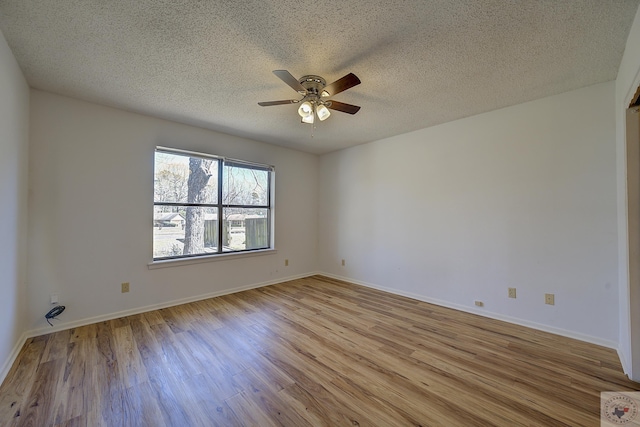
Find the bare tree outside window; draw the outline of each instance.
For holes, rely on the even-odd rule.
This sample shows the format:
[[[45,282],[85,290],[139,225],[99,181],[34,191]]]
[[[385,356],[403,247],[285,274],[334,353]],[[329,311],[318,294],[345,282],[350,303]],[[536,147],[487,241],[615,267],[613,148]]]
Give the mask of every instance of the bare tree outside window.
[[[201,204],[206,203],[206,186],[211,176],[210,168],[213,161],[214,160],[190,157],[189,162],[188,195],[187,200],[188,204]],[[193,206],[189,206],[186,211],[184,248],[183,253],[185,255],[195,254],[204,252],[204,230],[205,212],[199,207]]]
[[[159,170],[155,177],[155,187],[154,185],[155,200],[164,202],[177,201],[186,201],[188,189],[187,182],[189,174],[189,167],[185,164],[172,162],[172,158],[165,156],[156,156],[156,166]],[[178,212],[172,207],[163,207],[163,212]]]

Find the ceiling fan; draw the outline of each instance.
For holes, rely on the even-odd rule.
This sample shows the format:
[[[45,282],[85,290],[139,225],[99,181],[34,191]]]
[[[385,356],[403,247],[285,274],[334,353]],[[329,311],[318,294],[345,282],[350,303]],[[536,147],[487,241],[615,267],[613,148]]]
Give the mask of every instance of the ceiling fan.
[[[277,101],[259,102],[258,105],[263,106],[268,106],[301,103],[297,113],[301,116],[301,122],[313,124],[316,116],[319,120],[323,121],[330,116],[329,109],[354,115],[360,110],[360,106],[329,100],[328,98],[357,85],[361,83],[358,77],[352,73],[346,75],[327,86],[325,79],[316,75],[305,75],[298,80],[286,70],[274,70],[273,73],[301,95],[304,96],[300,99],[283,100]]]

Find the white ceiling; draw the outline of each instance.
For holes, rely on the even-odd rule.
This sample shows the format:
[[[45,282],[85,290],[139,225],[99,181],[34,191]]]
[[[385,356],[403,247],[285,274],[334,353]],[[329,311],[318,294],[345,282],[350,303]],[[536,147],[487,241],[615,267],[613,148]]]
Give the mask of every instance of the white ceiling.
[[[615,79],[631,24],[640,0],[340,0],[247,0],[240,1],[164,0],[0,0],[0,26],[31,87],[314,153],[324,153],[594,84]],[[319,74],[329,83],[352,71],[363,83],[335,96],[336,100],[363,107],[355,116],[335,112],[312,133],[312,126],[301,124],[294,105],[259,107],[256,102],[296,98],[297,93],[271,73],[277,69],[287,69],[297,78],[307,74]]]

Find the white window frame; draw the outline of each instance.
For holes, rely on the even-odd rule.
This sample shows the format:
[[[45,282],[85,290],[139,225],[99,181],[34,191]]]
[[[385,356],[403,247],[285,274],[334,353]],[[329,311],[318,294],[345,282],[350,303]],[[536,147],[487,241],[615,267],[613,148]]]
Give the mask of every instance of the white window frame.
[[[274,166],[203,153],[161,146],[157,146],[154,151],[154,175],[155,173],[155,156],[157,152],[193,157],[212,159],[218,162],[218,174],[215,178],[218,182],[218,195],[216,203],[208,203],[194,204],[179,202],[161,202],[155,200],[155,190],[153,203],[154,211],[156,206],[182,206],[186,207],[193,206],[208,208],[217,208],[218,219],[217,224],[217,232],[218,240],[215,253],[208,252],[199,254],[181,255],[162,257],[155,257],[154,253],[149,268],[159,268],[164,266],[189,264],[226,259],[275,253],[275,184],[275,170]],[[225,208],[256,209],[267,209],[267,235],[268,246],[259,248],[236,250],[225,249],[222,244],[223,240],[223,212]],[[245,168],[267,171],[268,177],[267,201],[266,205],[249,205],[224,203],[222,195],[224,180],[224,165],[232,165]]]

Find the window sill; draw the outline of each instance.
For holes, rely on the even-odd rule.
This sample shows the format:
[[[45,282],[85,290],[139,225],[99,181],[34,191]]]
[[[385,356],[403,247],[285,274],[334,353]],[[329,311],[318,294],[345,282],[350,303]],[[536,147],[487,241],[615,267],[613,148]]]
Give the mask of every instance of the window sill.
[[[267,255],[272,255],[277,253],[277,249],[266,249],[260,250],[236,253],[227,253],[202,256],[184,259],[174,259],[153,261],[148,264],[148,269],[157,269],[204,263],[227,260],[253,257]]]

